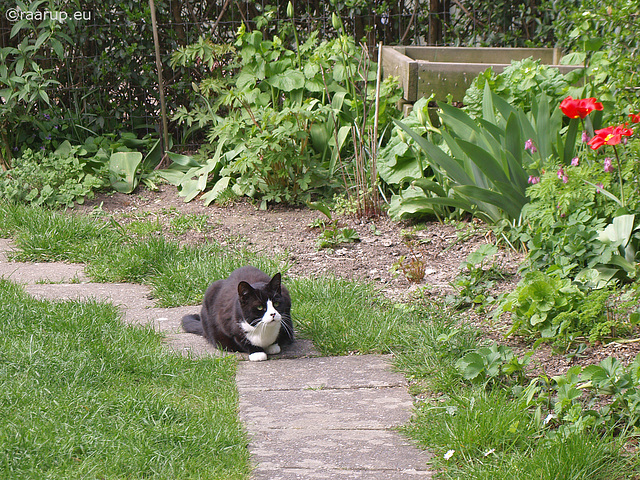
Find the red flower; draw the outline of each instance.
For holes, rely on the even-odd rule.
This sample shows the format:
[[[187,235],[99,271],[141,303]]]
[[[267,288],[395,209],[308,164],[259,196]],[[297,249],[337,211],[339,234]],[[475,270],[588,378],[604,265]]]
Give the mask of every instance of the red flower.
[[[636,114],[630,114],[631,120],[634,123],[640,123],[640,113]]]
[[[602,103],[596,101],[596,98],[592,97],[584,99],[573,99],[570,95],[560,103],[560,108],[565,115],[571,118],[581,118],[583,119],[594,110],[603,110],[603,106]]]
[[[613,126],[595,131],[595,136],[587,143],[591,148],[595,150],[599,148],[603,145],[616,145],[620,143],[622,139],[622,136],[630,136],[633,134],[633,130],[626,128],[626,123],[625,125]]]

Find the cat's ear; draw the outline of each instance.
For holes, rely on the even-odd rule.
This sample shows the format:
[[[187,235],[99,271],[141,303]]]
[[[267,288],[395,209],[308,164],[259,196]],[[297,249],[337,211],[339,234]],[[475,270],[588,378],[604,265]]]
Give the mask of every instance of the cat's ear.
[[[238,294],[240,298],[244,298],[251,294],[255,292],[254,288],[248,283],[244,281],[240,281],[238,285]]]
[[[281,294],[281,273],[276,273],[270,281],[268,285],[269,290],[277,294]]]

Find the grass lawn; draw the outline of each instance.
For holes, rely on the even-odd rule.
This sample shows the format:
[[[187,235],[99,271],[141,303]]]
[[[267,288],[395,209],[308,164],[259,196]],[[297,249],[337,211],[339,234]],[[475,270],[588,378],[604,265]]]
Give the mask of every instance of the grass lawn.
[[[241,478],[248,474],[246,440],[236,417],[237,401],[234,383],[234,360],[189,360],[164,352],[159,336],[144,330],[121,326],[114,308],[103,304],[38,302],[23,294],[19,288],[3,280],[0,296],[1,378],[0,445],[4,448],[0,462],[0,478],[43,478],[101,477],[110,478]],[[325,356],[355,353],[394,353],[396,368],[410,379],[412,392],[422,398],[412,421],[402,430],[419,445],[432,451],[441,478],[480,479],[506,478],[547,480],[566,479],[612,480],[640,478],[638,459],[626,452],[628,436],[587,429],[578,434],[551,430],[502,383],[471,386],[456,367],[456,361],[482,344],[478,334],[449,311],[436,307],[392,303],[369,285],[329,277],[286,280],[294,301],[292,312],[299,336],[309,337]],[[211,279],[224,277],[235,268],[249,262],[269,272],[286,271],[288,265],[280,258],[265,258],[243,250],[225,250],[215,244],[185,247],[160,236],[139,236],[112,222],[0,203],[0,214],[5,220],[0,233],[15,238],[20,260],[62,260],[86,262],[88,272],[95,280],[149,283],[160,304],[167,306],[198,303]]]
[[[65,478],[243,479],[248,477],[247,439],[237,418],[237,394],[234,383],[236,362],[233,358],[192,360],[170,353],[162,345],[160,336],[147,329],[123,326],[116,307],[105,303],[39,301],[24,293],[23,288],[2,278],[0,287],[0,478],[60,479]]]

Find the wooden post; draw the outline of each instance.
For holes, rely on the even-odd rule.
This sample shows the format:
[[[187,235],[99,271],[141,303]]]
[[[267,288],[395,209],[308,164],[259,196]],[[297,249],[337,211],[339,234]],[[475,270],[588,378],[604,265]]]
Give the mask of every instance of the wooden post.
[[[151,12],[151,17],[153,33],[158,80],[162,122],[163,154],[163,161],[167,150],[169,149],[168,132],[168,126],[164,93],[164,85],[162,73],[162,64],[160,52],[159,38],[158,33],[155,7],[154,0],[149,0],[149,4]]]

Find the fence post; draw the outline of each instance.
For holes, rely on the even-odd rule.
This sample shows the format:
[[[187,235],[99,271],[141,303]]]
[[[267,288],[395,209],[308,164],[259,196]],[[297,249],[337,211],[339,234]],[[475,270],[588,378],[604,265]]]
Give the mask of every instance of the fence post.
[[[166,109],[164,93],[164,85],[162,73],[162,63],[160,53],[160,48],[154,0],[149,0],[149,4],[151,12],[151,17],[156,59],[160,101],[162,122],[163,153],[163,157],[159,165],[163,164],[166,152],[169,148],[168,135],[168,126],[166,114]]]

